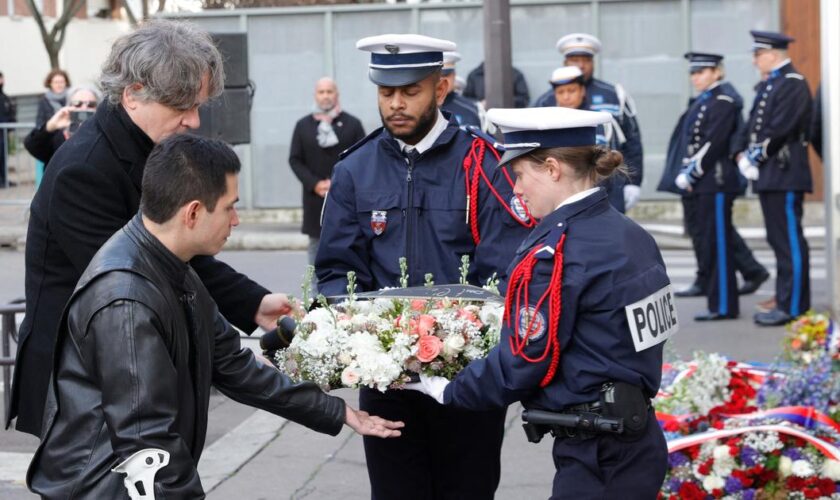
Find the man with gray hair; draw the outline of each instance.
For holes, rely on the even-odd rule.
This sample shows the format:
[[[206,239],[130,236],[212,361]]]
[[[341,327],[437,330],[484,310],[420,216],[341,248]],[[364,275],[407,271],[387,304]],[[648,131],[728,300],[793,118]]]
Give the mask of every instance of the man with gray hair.
[[[155,144],[170,136],[197,128],[199,123],[198,107],[222,92],[224,77],[222,58],[207,33],[188,23],[154,19],[116,40],[104,65],[100,83],[105,95],[93,118],[87,120],[53,158],[32,204],[26,244],[26,315],[21,325],[10,411],[7,417],[7,427],[17,415],[16,430],[40,435],[47,389],[52,369],[57,327],[63,309],[88,263],[105,241],[137,213],[141,194],[141,182],[147,158]],[[291,310],[285,294],[274,294],[211,256],[197,256],[190,263],[226,318],[243,331],[251,332],[258,326],[271,329],[279,316]]]

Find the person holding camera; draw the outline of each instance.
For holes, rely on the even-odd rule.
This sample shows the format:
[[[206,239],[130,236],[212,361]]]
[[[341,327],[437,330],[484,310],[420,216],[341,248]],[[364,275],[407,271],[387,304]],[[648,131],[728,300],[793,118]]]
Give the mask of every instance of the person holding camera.
[[[663,342],[677,331],[678,325],[671,286],[661,254],[653,238],[610,204],[605,189],[598,184],[624,168],[622,153],[595,144],[597,126],[611,121],[609,113],[554,107],[523,109],[491,109],[486,116],[504,132],[505,152],[498,165],[510,165],[517,178],[513,193],[524,198],[532,215],[541,221],[521,245],[508,272],[505,316],[499,344],[484,358],[472,362],[452,380],[421,375],[420,382],[406,385],[447,405],[475,411],[502,408],[521,400],[528,439],[536,442],[547,432],[554,434],[553,457],[556,468],[551,499],[607,498],[654,499],[665,477],[668,453],[665,440],[649,401],[660,389]]]
[[[71,92],[68,105],[60,108],[45,122],[31,131],[24,139],[24,146],[31,155],[46,165],[58,149],[72,134],[76,132],[83,122],[94,114],[99,100],[94,90],[86,88],[78,88]]]

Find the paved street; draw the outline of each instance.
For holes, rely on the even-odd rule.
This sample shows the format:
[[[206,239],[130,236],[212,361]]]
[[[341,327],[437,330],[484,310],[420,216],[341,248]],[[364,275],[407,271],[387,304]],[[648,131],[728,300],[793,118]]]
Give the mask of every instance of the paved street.
[[[361,440],[347,429],[338,437],[323,436],[277,417],[252,410],[217,395],[212,399],[208,443],[200,467],[203,483],[211,499],[361,499],[369,497]],[[691,317],[705,308],[705,299],[679,299],[677,303],[682,327],[668,349],[669,356],[687,356],[695,350],[718,351],[737,359],[770,363],[779,352],[784,328],[761,329],[753,325],[751,318],[755,303],[772,296],[772,278],[756,294],[741,299],[742,319],[728,322],[705,324],[692,321]],[[545,498],[549,495],[553,468],[548,440],[536,446],[527,443],[519,425],[518,406],[508,411],[508,429],[502,456],[503,475],[497,499]],[[305,252],[265,251],[224,252],[221,258],[271,289],[297,292],[303,271]],[[26,466],[36,443],[36,439],[10,431],[0,432],[0,499],[32,498],[22,485]],[[23,252],[0,251],[0,303],[23,295]],[[668,250],[663,253],[675,288],[680,288],[692,282],[695,262],[691,252],[683,250]],[[824,252],[812,252],[811,271],[814,309],[826,309],[825,282],[826,277]],[[760,261],[773,271],[774,265],[771,251],[761,250],[756,253]],[[342,390],[336,393],[356,405],[356,391]]]

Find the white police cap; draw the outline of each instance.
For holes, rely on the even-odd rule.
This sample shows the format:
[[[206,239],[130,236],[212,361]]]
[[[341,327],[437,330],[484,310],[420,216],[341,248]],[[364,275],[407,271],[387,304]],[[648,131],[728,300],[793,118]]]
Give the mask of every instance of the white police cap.
[[[443,60],[442,73],[447,74],[451,73],[455,70],[455,66],[457,62],[461,60],[461,56],[459,52],[453,51],[448,51],[443,53]]]
[[[562,147],[591,146],[596,144],[596,134],[597,126],[612,121],[609,113],[557,107],[542,107],[540,108],[517,108],[509,109],[495,108],[487,111],[487,119],[498,126],[504,135],[504,153],[498,165],[506,164],[519,157],[539,149]]]
[[[553,71],[549,82],[554,87],[575,82],[582,82],[583,73],[579,67],[575,66],[564,66],[558,68]]]
[[[369,75],[370,80],[377,85],[393,87],[413,84],[425,78],[442,67],[443,61],[443,52],[454,51],[456,46],[453,42],[414,34],[388,34],[363,38],[356,43],[356,49],[371,52]]]
[[[576,55],[580,55],[593,56],[601,51],[601,43],[599,39],[594,36],[584,33],[574,33],[565,36],[559,39],[556,45],[557,50],[565,57]]]

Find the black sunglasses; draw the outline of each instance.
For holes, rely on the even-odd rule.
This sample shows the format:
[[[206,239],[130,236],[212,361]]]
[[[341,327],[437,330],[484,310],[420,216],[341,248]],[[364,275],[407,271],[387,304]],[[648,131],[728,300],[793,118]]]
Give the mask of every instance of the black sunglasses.
[[[72,101],[71,104],[72,107],[96,107],[97,105],[97,101],[93,100],[80,100],[76,101]]]

